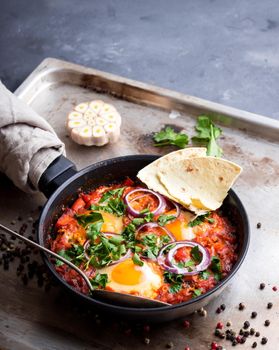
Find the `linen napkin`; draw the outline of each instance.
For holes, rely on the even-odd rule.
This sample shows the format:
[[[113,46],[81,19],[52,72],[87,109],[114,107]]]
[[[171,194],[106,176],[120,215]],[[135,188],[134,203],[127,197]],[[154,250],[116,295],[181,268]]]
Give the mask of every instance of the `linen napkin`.
[[[14,95],[0,82],[0,171],[6,174],[13,182],[17,187],[26,192],[36,192],[38,189],[38,183],[42,174],[53,161],[62,154],[65,154],[65,146],[57,136],[54,130],[46,121],[24,102]]]

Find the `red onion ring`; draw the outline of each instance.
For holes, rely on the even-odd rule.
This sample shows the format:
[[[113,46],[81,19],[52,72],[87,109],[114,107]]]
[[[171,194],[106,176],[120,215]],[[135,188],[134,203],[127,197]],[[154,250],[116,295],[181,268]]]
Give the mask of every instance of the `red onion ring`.
[[[160,251],[158,256],[157,261],[162,267],[170,272],[178,274],[189,275],[195,275],[206,269],[210,264],[211,259],[210,258],[210,254],[208,250],[200,244],[195,242],[189,241],[177,241],[174,243],[169,243],[164,246]],[[202,259],[199,264],[195,266],[195,270],[189,272],[187,268],[180,268],[172,263],[173,258],[176,252],[179,248],[186,247],[195,247],[197,246],[202,255]],[[171,245],[175,245],[170,250],[165,258],[163,255],[164,251]]]
[[[179,205],[175,202],[169,199],[167,199],[168,202],[172,204],[175,208],[176,209],[176,213],[173,215],[177,218],[178,218],[180,214],[181,211]]]
[[[125,255],[123,256],[119,259],[109,264],[109,266],[111,266],[121,262],[129,258],[132,254],[131,249],[128,249]],[[90,245],[90,240],[87,240],[84,244],[83,246],[84,250],[84,255],[85,257],[89,262],[90,258],[89,256],[86,252],[86,248],[87,250],[89,243]],[[111,236],[118,236],[120,235],[115,233],[109,232],[101,232],[103,235],[109,238]]]
[[[161,195],[155,192],[148,189],[141,188],[137,188],[127,193],[125,197],[124,198],[124,202],[127,206],[127,210],[129,213],[135,217],[143,217],[146,215],[132,208],[131,204],[131,200],[129,200],[130,195],[136,192],[144,192],[150,194],[151,194],[157,198],[158,202],[158,206],[155,210],[151,211],[152,214],[157,215],[162,213],[165,209],[167,204],[165,198]],[[134,200],[136,199],[132,199],[132,201]]]

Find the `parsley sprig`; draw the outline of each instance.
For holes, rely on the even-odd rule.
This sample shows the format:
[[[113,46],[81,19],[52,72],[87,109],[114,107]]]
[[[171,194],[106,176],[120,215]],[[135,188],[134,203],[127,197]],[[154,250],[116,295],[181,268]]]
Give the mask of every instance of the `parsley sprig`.
[[[153,139],[155,141],[155,145],[156,147],[160,147],[170,145],[174,145],[180,148],[185,148],[185,147],[188,143],[189,140],[187,135],[185,133],[179,132],[180,133],[175,132],[173,128],[172,128],[168,126],[166,128],[154,134]]]
[[[201,224],[205,221],[206,221],[212,224],[215,222],[214,218],[211,218],[209,217],[211,213],[209,211],[208,213],[201,215],[197,216],[194,220],[190,221],[188,224],[189,227],[193,227]]]
[[[192,141],[193,143],[202,144],[206,146],[207,146],[207,156],[221,157],[223,153],[222,149],[220,147],[217,143],[217,138],[221,135],[222,131],[221,128],[217,127],[212,121],[211,118],[205,115],[202,115],[198,117],[197,123],[195,128],[197,132],[197,133],[193,138],[192,136]]]
[[[182,289],[184,281],[184,276],[181,274],[176,274],[169,272],[165,271],[167,272],[164,272],[164,278],[165,282],[170,284],[170,288],[169,289],[170,293],[176,293],[180,291]]]

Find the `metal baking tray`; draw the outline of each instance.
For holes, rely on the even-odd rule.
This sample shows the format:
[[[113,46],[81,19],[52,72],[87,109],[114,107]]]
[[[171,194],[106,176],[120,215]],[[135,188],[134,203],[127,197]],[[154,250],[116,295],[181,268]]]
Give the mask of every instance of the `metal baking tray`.
[[[220,297],[207,306],[207,317],[200,317],[197,313],[187,317],[193,325],[188,329],[184,329],[179,321],[166,325],[154,326],[149,335],[151,342],[149,346],[156,350],[164,348],[169,341],[173,341],[175,349],[184,349],[187,344],[193,350],[206,350],[214,339],[213,332],[217,322],[230,320],[233,324],[232,328],[239,329],[245,320],[250,320],[253,327],[270,339],[264,349],[276,349],[279,342],[279,333],[274,331],[279,327],[279,314],[277,310],[279,303],[279,292],[272,291],[272,286],[278,284],[277,266],[279,262],[278,248],[279,244],[279,222],[278,218],[279,198],[279,122],[268,118],[186,95],[52,58],[46,58],[30,75],[14,93],[25,101],[49,122],[66,145],[67,155],[80,169],[99,160],[127,154],[152,153],[164,154],[172,148],[159,149],[153,146],[152,132],[160,130],[164,125],[171,125],[192,135],[197,115],[205,113],[210,114],[217,124],[222,126],[223,132],[220,142],[224,152],[224,157],[240,164],[244,171],[234,188],[246,207],[250,220],[252,237],[249,253],[237,276]],[[90,316],[84,314],[80,315],[72,306],[73,301],[63,297],[59,304],[55,301],[61,289],[57,288],[49,294],[41,292],[33,281],[25,288],[17,278],[15,270],[11,268],[8,272],[0,269],[0,349],[65,349],[69,350],[77,348],[96,349],[143,349],[142,335],[136,333],[126,337],[119,333],[119,329],[95,324]],[[72,142],[66,134],[65,121],[67,114],[75,104],[95,99],[101,99],[116,106],[123,118],[121,138],[118,143],[100,148],[80,146]],[[37,206],[44,203],[43,195],[26,195],[4,180],[0,184],[0,211],[4,223],[11,227],[11,221],[19,215],[24,217],[40,215]],[[249,338],[241,349],[250,349],[252,342],[261,338]],[[226,304],[226,310],[221,314],[216,314],[217,307],[222,303]],[[246,309],[240,312],[237,307],[239,302],[245,302]],[[263,326],[264,319],[270,319],[272,324],[268,328]],[[252,311],[258,311],[258,317],[253,320],[249,318]],[[274,305],[273,309],[267,311],[266,304],[270,300]],[[264,291],[260,291],[258,287],[261,281],[267,285]],[[230,348],[230,343],[221,340],[226,349]],[[261,222],[261,229],[256,228],[258,222]],[[16,222],[14,227],[20,224]]]

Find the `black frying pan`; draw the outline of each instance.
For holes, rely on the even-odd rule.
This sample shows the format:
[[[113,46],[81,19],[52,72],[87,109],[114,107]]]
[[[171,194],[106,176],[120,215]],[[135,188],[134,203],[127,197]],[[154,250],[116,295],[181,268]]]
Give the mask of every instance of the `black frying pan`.
[[[41,245],[46,246],[48,238],[53,226],[60,215],[64,206],[70,206],[76,199],[80,191],[88,191],[101,185],[124,181],[125,177],[135,178],[139,170],[158,158],[158,156],[150,155],[131,155],[105,160],[92,165],[78,172],[72,162],[62,156],[53,162],[41,177],[39,185],[40,190],[49,198],[43,209],[39,221],[38,236],[38,240]],[[228,276],[224,279],[215,287],[206,293],[189,301],[176,305],[157,308],[133,308],[116,305],[111,304],[105,301],[93,299],[89,296],[82,294],[66,283],[63,279],[56,271],[48,256],[44,254],[44,260],[48,268],[59,282],[75,296],[101,311],[123,316],[132,319],[156,322],[168,321],[182,317],[204,306],[214,298],[220,294],[229,281],[235,274],[241,265],[246,255],[249,244],[249,226],[246,212],[240,200],[234,191],[230,190],[228,195],[223,204],[222,208],[233,224],[236,226],[239,239],[239,258]]]

